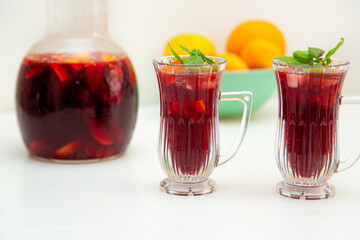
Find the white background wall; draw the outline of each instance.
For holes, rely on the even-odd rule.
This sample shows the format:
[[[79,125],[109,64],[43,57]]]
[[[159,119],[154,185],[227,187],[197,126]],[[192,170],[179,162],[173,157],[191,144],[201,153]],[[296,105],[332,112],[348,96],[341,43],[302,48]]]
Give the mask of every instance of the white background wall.
[[[218,51],[223,51],[228,37],[233,28],[239,23],[246,20],[253,19],[267,20],[277,25],[285,35],[287,42],[287,53],[289,54],[298,49],[305,49],[309,46],[321,47],[327,50],[333,47],[338,41],[341,36],[345,38],[345,45],[335,56],[350,60],[351,65],[343,90],[344,95],[360,95],[360,0],[304,0],[300,1],[280,0],[184,0],[180,1],[168,0],[109,0],[109,30],[112,38],[120,44],[129,55],[134,65],[138,79],[141,104],[156,103],[158,99],[158,92],[155,74],[151,62],[154,57],[161,55],[165,44],[174,35],[185,32],[202,34],[210,39],[215,45]],[[14,90],[18,68],[22,58],[27,51],[45,32],[45,0],[0,0],[0,110],[9,110],[14,109]]]

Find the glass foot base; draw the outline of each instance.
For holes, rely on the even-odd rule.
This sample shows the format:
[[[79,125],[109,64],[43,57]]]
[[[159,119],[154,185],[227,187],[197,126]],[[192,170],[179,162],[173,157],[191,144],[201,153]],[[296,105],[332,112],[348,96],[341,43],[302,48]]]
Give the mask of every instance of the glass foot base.
[[[160,182],[160,189],[164,192],[165,192],[169,194],[185,196],[194,196],[208,194],[214,192],[216,188],[216,183],[212,180],[208,180],[203,182],[191,183],[183,183],[171,181],[171,180],[167,178]]]
[[[333,185],[327,183],[321,186],[313,186],[315,187],[309,186],[298,186],[289,184],[284,181],[281,182],[276,185],[280,194],[280,195],[292,198],[298,199],[311,200],[315,200],[326,199],[334,196],[335,192],[335,189]]]
[[[52,163],[69,164],[74,164],[93,163],[102,162],[106,161],[110,161],[120,157],[123,154],[121,153],[119,154],[118,154],[103,158],[91,159],[82,159],[78,160],[66,159],[61,159],[45,158],[31,154],[30,155],[31,158],[42,162]]]

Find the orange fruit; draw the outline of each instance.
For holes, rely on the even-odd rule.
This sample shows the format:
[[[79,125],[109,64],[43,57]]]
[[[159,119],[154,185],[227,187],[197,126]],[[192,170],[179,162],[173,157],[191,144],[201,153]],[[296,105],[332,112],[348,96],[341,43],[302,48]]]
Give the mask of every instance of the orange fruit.
[[[284,37],[280,30],[276,26],[269,22],[263,21],[248,21],[239,25],[234,29],[229,38],[227,44],[227,51],[234,53],[238,55],[244,59],[243,51],[244,47],[252,41],[256,39],[262,39],[270,42],[276,45],[280,50],[280,55],[285,55],[286,46]]]
[[[181,49],[179,45],[181,45],[185,47],[190,51],[194,49],[198,49],[202,51],[204,55],[209,56],[215,56],[216,51],[214,45],[211,41],[204,37],[200,35],[192,34],[183,34],[175,37],[169,41],[169,42],[171,46],[178,55],[188,55],[190,54],[182,49]],[[173,54],[170,49],[168,45],[168,43],[166,43],[166,44],[163,55],[166,56],[172,56]]]
[[[272,66],[271,62],[275,58],[281,56],[281,51],[279,47],[275,44],[272,42],[266,40],[260,39],[254,39],[246,45],[244,47],[242,51],[242,55],[244,59],[248,64],[250,68],[271,68]]]
[[[57,158],[65,158],[65,157],[75,153],[75,152],[81,148],[82,144],[80,140],[75,141],[71,142],[64,146],[56,150],[54,153]]]
[[[58,60],[61,62],[71,63],[75,63],[86,62],[90,60],[91,58],[91,54],[89,53],[79,53],[71,55],[66,54],[58,56],[57,59]]]
[[[227,61],[225,70],[239,70],[248,69],[249,67],[247,63],[241,58],[237,55],[229,52],[224,52],[226,53],[220,54],[217,56],[226,59]]]
[[[116,61],[117,60],[116,57],[115,57],[112,55],[102,53],[101,56],[103,61],[107,62]]]

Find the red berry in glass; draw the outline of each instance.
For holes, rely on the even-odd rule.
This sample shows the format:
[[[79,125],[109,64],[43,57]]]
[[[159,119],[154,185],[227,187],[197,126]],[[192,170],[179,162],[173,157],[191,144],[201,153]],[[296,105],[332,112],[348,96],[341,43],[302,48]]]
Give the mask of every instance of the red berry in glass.
[[[16,108],[19,123],[24,142],[31,154],[41,157],[53,159],[76,160],[104,158],[124,152],[129,143],[134,129],[137,112],[137,91],[135,74],[128,58],[121,55],[113,55],[101,53],[86,53],[82,54],[47,54],[29,55],[25,57],[19,72],[16,90]]]

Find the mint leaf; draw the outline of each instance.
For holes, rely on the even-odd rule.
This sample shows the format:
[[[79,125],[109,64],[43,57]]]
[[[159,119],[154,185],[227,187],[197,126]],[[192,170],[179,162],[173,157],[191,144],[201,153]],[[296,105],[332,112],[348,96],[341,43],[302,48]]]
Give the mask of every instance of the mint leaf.
[[[321,49],[312,47],[310,47],[309,46],[308,51],[311,57],[318,59],[325,53],[325,51]]]
[[[330,65],[332,61],[331,58],[328,58],[324,60],[324,65]]]
[[[327,53],[325,59],[330,59],[331,56],[342,46],[344,42],[344,38],[341,38],[339,43],[332,49]]]
[[[205,58],[205,62],[207,62],[209,64],[215,64],[215,62],[213,60],[206,57]]]
[[[168,42],[168,44],[169,46],[176,59],[182,63],[182,64],[191,65],[197,65],[204,64],[205,62],[209,64],[214,64],[215,62],[211,59],[207,58],[200,50],[193,49],[192,51],[189,50],[185,47],[181,45],[179,45],[181,49],[185,51],[190,54],[190,57],[189,57],[182,59],[172,48]]]
[[[341,38],[339,43],[332,49],[326,54],[325,59],[323,56],[325,52],[325,51],[319,48],[309,47],[308,46],[308,51],[304,51],[298,50],[293,53],[293,57],[287,56],[282,56],[277,58],[277,59],[290,65],[307,66],[324,66],[329,65],[332,61],[330,57],[342,46],[344,42],[344,38]]]
[[[200,55],[198,54],[200,50],[193,49],[191,52],[192,55]]]
[[[208,58],[199,50],[194,49],[191,51],[189,50],[185,47],[181,45],[179,45],[181,49],[182,49],[190,54],[190,57],[186,58],[185,58],[183,63],[188,65],[193,64],[204,64],[204,62],[211,64],[212,64],[216,63],[212,60]]]
[[[302,63],[310,63],[314,60],[313,59],[310,55],[308,51],[304,51],[298,50],[293,53],[293,57],[298,61]]]
[[[183,64],[190,65],[195,65],[204,64],[204,61],[201,56],[195,55],[193,55],[189,57],[184,59],[184,60]]]
[[[198,49],[198,54],[201,56],[204,61],[205,62],[209,64],[213,64],[216,63],[212,60],[208,58],[199,50]]]
[[[177,60],[181,62],[183,64],[184,63],[182,59],[172,48],[169,42],[168,45],[170,48],[170,49]]]
[[[190,51],[185,47],[181,45],[179,45],[181,49],[182,49],[187,52],[191,55],[195,55],[193,52],[195,49],[191,52],[192,51]]]
[[[310,64],[307,64],[300,62],[295,58],[291,56],[281,56],[277,58],[275,58],[289,65],[293,65],[306,66],[310,66]]]

